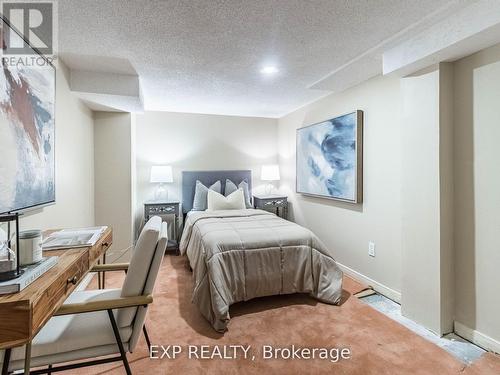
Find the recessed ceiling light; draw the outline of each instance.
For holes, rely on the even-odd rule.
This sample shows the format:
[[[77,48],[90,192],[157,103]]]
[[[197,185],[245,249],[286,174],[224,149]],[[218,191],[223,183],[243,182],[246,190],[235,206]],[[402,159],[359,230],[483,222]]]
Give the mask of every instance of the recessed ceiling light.
[[[275,66],[265,66],[259,71],[263,74],[267,75],[271,75],[275,74],[279,72],[278,68]]]

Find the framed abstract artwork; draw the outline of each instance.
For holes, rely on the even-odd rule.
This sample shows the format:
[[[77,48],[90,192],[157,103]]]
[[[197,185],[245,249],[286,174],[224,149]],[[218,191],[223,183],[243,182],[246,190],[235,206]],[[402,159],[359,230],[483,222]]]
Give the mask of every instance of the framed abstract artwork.
[[[0,72],[0,148],[2,157],[0,159],[0,213],[21,211],[32,207],[46,205],[55,202],[55,93],[56,87],[55,80],[56,74],[54,66],[33,48],[32,53],[38,63],[30,66],[14,62],[19,61],[20,57],[2,58]],[[4,20],[0,18],[1,32],[2,38],[11,30],[9,24]]]
[[[363,198],[362,183],[363,113],[360,109],[353,112],[302,128],[297,129],[296,140],[296,191],[301,194],[332,199],[354,203],[361,203]]]

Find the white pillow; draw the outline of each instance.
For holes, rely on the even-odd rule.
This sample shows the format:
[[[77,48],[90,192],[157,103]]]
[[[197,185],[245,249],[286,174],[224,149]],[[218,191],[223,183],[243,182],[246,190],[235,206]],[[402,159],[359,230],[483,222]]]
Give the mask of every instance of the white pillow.
[[[219,193],[215,191],[211,190],[208,191],[208,197],[207,204],[208,206],[207,211],[224,210],[231,210],[244,209],[246,208],[244,194],[243,189],[240,188],[226,197]]]

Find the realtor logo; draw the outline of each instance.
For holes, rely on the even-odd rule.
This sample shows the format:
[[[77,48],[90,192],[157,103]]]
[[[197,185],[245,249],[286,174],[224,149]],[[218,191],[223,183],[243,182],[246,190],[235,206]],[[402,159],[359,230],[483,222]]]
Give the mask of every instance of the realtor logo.
[[[34,53],[33,48],[45,55],[50,55],[54,54],[55,44],[55,22],[57,18],[55,16],[55,5],[54,1],[28,1],[4,0],[2,3],[2,12],[4,20],[8,22],[11,27],[4,31],[3,37],[4,41],[3,49],[5,54],[16,55],[29,55]]]

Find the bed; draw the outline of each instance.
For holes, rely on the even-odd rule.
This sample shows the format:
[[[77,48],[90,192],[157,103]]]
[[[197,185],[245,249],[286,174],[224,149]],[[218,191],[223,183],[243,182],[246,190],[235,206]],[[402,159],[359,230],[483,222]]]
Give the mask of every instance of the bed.
[[[192,268],[194,281],[192,295],[192,301],[217,332],[225,332],[230,320],[229,308],[234,303],[264,296],[297,293],[308,293],[319,301],[331,304],[339,304],[342,288],[342,273],[329,251],[311,231],[292,222],[282,219],[267,211],[252,209],[209,211],[191,211],[196,181],[201,182],[208,187],[219,179],[224,186],[226,178],[236,183],[246,178],[251,188],[251,171],[212,171],[194,172],[183,172],[182,204],[186,222],[180,244],[180,254],[186,255]]]

